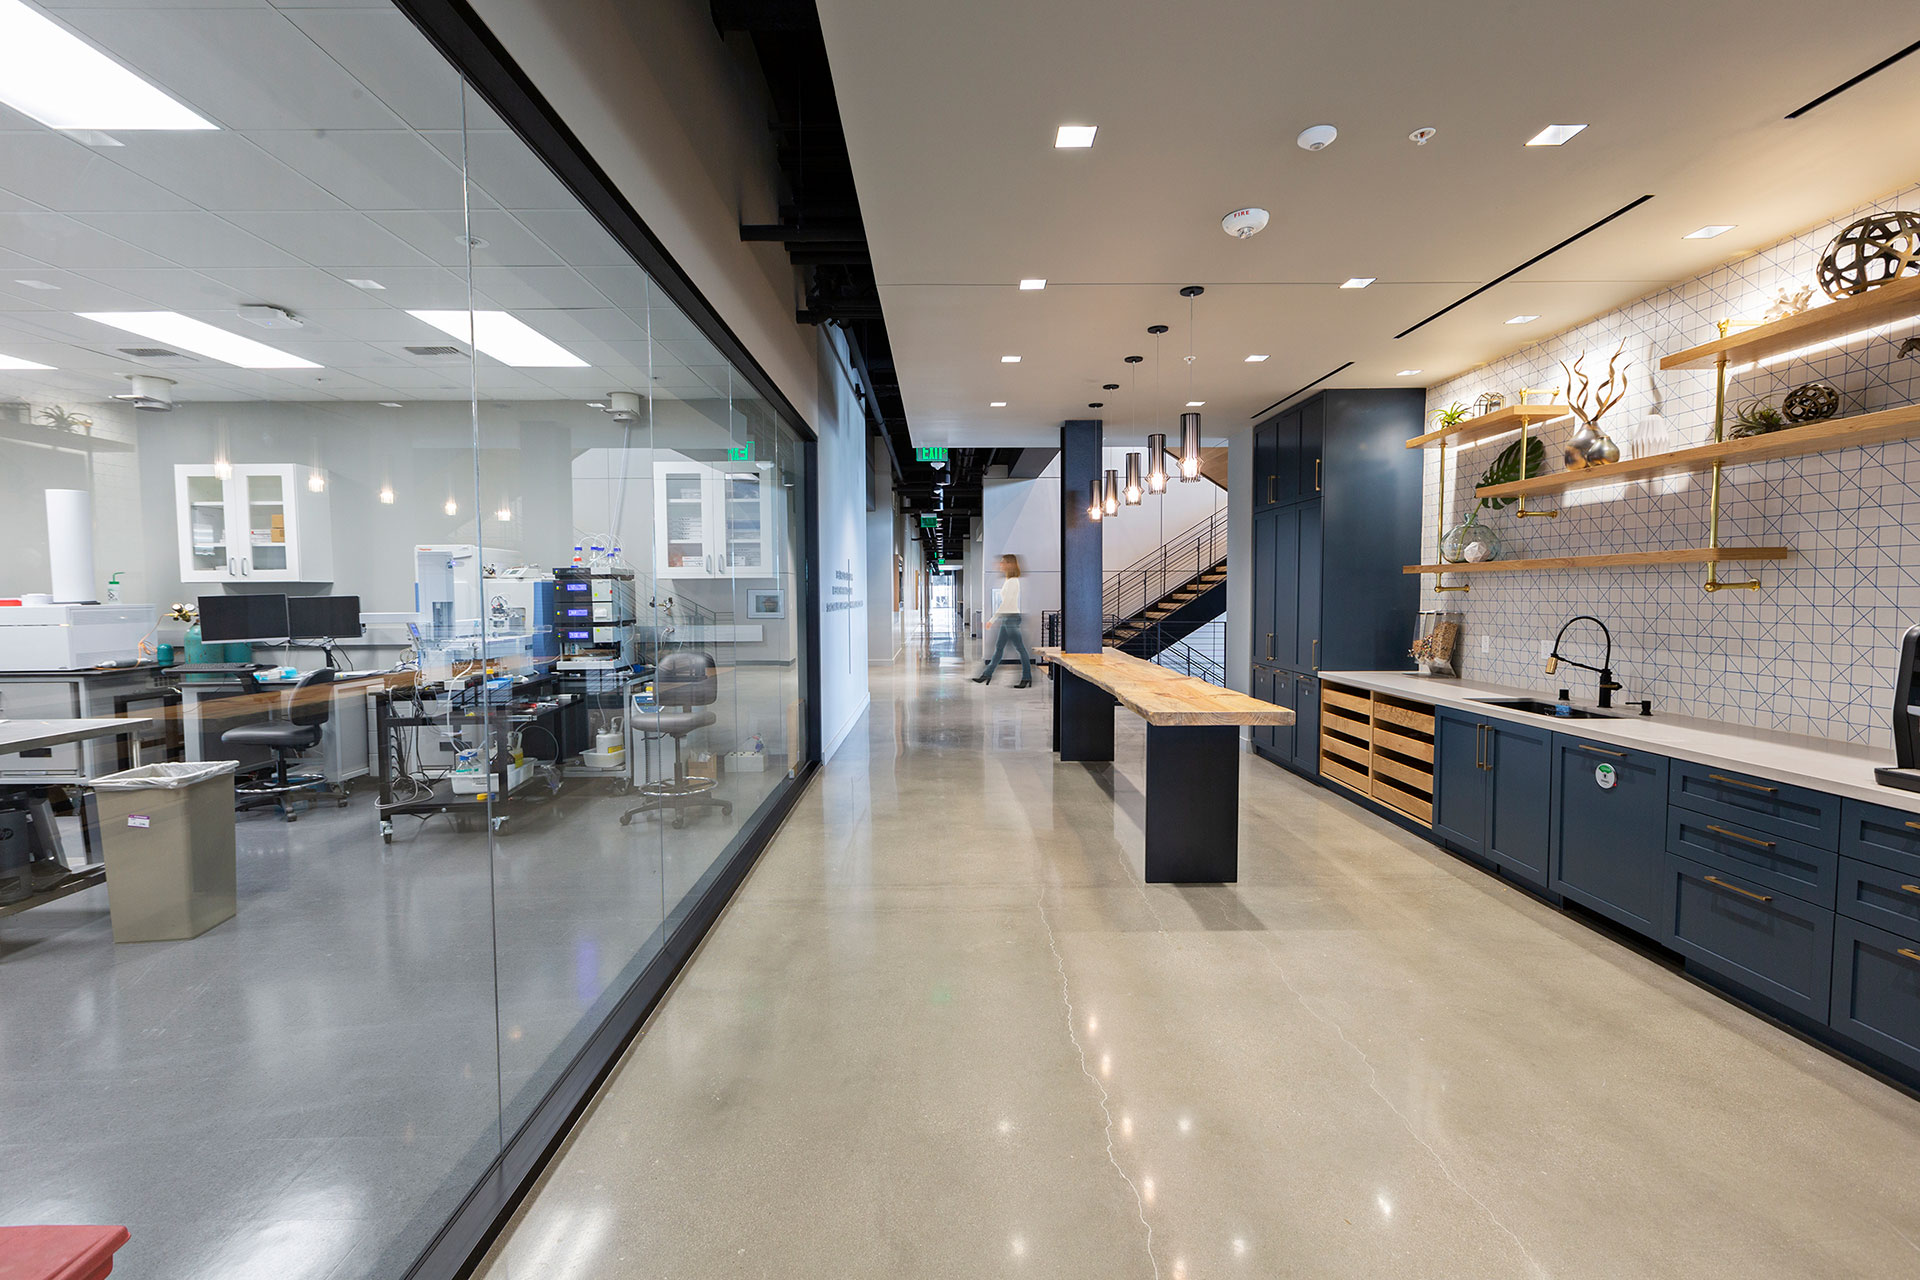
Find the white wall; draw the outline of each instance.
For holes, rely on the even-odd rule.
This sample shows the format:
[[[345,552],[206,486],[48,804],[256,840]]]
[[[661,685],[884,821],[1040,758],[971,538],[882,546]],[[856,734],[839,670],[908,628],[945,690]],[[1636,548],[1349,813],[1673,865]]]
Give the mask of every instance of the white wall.
[[[891,467],[884,443],[876,438],[870,441],[868,462],[874,498],[874,508],[866,513],[866,545],[867,567],[866,589],[868,636],[868,660],[870,664],[891,664],[902,651],[901,614],[892,607],[896,585],[896,557],[900,544],[902,518],[896,508]]]
[[[867,435],[864,411],[853,393],[854,377],[849,364],[843,335],[836,329],[821,328],[819,398],[817,406],[820,557],[816,588],[821,610],[820,639],[822,758],[831,757],[869,706],[868,665],[869,656],[868,613],[870,608],[866,501]]]
[[[1161,547],[1170,538],[1209,518],[1216,511],[1226,506],[1228,496],[1209,480],[1183,483],[1174,475],[1162,495],[1145,494],[1139,507],[1121,506],[1119,515],[1102,521],[1103,573],[1111,573],[1129,567]],[[1103,466],[1118,470],[1124,486],[1126,448],[1105,448]],[[1052,473],[1058,476],[1057,458]]]
[[[1243,620],[1239,626],[1229,625],[1226,630],[1227,650],[1226,668],[1230,687],[1245,693],[1251,690],[1251,634],[1245,620],[1252,618],[1252,513],[1253,431],[1248,429],[1228,439],[1228,480],[1229,525],[1228,536],[1227,618]]]
[[[984,616],[992,616],[992,593],[1005,581],[997,566],[1000,556],[1010,553],[1019,556],[1023,579],[1021,601],[1031,641],[1041,614],[1061,608],[1061,553],[1060,542],[1061,486],[1058,458],[1040,477],[1020,480],[984,479],[980,546],[984,570],[977,575],[980,584],[976,605]]]

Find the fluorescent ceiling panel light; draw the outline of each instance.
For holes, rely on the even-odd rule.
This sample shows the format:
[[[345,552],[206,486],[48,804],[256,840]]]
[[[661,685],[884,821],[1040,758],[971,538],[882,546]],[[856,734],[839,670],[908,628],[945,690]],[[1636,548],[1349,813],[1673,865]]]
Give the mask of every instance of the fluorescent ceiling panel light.
[[[1000,359],[1001,363],[1008,364],[1013,364],[1021,362],[1022,357],[1018,355],[1003,355]]]
[[[0,354],[0,370],[13,371],[51,371],[54,367],[18,358]]]
[[[1541,317],[1536,314],[1524,314],[1514,316],[1503,322],[1509,325],[1515,325],[1529,323],[1537,320]]]
[[[1404,377],[1418,375],[1423,370],[1415,368],[1416,369],[1404,369],[1397,372],[1396,376]]]
[[[1186,408],[1196,408],[1204,406],[1206,402],[1202,400],[1195,400],[1186,402]]]
[[[1092,147],[1098,126],[1084,125],[1060,125],[1057,131],[1055,149],[1083,149]]]
[[[1524,144],[1530,147],[1539,146],[1561,146],[1588,127],[1584,124],[1556,124],[1547,126]]]
[[[77,313],[82,317],[241,368],[252,369],[318,369],[322,366],[267,345],[175,312],[174,311]]]
[[[508,366],[519,368],[587,367],[587,363],[505,311],[409,310],[410,314],[464,343],[469,342],[482,353]]]
[[[997,408],[1002,408],[1007,406],[1007,402],[1001,401],[997,401],[993,402],[990,402],[990,407]]]
[[[1244,362],[1249,363],[1258,363],[1267,361],[1270,357],[1264,354],[1254,354],[1246,356]]]
[[[1045,289],[1047,281],[1043,278],[1024,278],[1019,281],[1019,289],[1023,291],[1036,291]]]
[[[1376,281],[1376,277],[1354,277],[1346,280],[1339,287],[1343,289],[1364,289]]]
[[[56,291],[61,287],[50,283],[35,279],[16,279],[14,283],[37,290]]]
[[[55,22],[19,0],[0,0],[0,101],[52,129],[70,131],[117,130],[213,130],[214,125]]]
[[[1735,224],[1709,224],[1685,235],[1682,239],[1708,239],[1717,237],[1735,228]]]
[[[371,291],[385,291],[385,286],[376,280],[364,278],[347,278],[347,283],[359,289]]]

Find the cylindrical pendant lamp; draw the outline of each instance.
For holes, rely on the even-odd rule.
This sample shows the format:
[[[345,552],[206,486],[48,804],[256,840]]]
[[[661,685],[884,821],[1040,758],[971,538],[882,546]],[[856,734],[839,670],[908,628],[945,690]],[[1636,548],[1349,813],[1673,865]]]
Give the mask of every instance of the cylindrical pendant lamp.
[[[1104,511],[1107,516],[1114,516],[1118,514],[1120,501],[1118,470],[1110,468],[1105,470],[1104,495]]]
[[[1201,478],[1201,415],[1195,411],[1181,414],[1181,449],[1180,468],[1182,482],[1194,482]]]
[[[1144,491],[1141,470],[1140,453],[1131,451],[1126,455],[1125,470],[1124,500],[1127,505],[1140,505]]]
[[[1161,495],[1165,491],[1168,479],[1165,462],[1165,434],[1155,433],[1147,436],[1147,462],[1146,485],[1148,492]]]
[[[1103,486],[1100,482],[1096,481],[1092,488],[1092,499],[1087,512],[1089,520],[1096,523],[1102,520],[1104,512],[1104,506],[1102,490]]]

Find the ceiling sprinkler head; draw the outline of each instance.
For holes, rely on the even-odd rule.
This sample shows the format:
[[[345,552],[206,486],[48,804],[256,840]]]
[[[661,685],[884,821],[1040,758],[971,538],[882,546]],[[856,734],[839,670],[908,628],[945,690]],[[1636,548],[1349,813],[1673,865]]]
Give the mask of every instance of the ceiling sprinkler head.
[[[1306,151],[1318,151],[1324,149],[1335,141],[1338,135],[1336,127],[1329,124],[1318,124],[1303,130],[1296,139],[1297,145]]]
[[[1407,136],[1417,146],[1425,146],[1437,133],[1437,129],[1429,126],[1418,128]]]

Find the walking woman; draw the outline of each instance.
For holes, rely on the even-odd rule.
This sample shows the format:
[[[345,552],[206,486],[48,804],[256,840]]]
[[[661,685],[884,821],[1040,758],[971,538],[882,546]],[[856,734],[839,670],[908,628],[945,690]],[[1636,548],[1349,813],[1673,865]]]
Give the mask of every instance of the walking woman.
[[[1032,656],[1023,634],[1020,597],[1020,566],[1016,555],[1008,554],[1001,557],[1000,568],[1006,580],[1001,592],[999,607],[992,621],[998,626],[993,654],[980,674],[973,678],[977,683],[989,683],[1010,644],[1017,651],[1021,665],[1021,678],[1014,688],[1026,688],[1032,684],[1031,675]]]

